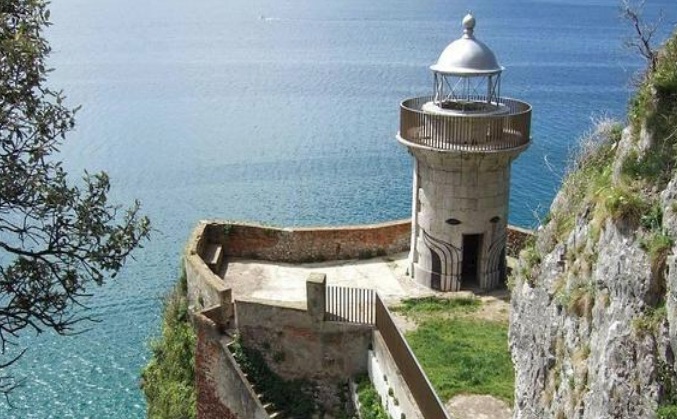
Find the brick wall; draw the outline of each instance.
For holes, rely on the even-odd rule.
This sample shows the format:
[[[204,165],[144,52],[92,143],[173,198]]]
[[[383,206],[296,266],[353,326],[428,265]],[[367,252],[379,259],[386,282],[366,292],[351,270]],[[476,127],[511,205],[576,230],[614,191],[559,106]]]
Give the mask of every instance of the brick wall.
[[[348,226],[332,228],[308,228],[282,229],[252,225],[238,224],[208,223],[205,229],[205,234],[209,243],[221,243],[224,247],[226,256],[240,257],[278,262],[296,263],[333,260],[368,258],[406,251],[409,247],[411,225],[409,220],[379,224],[360,226]]]

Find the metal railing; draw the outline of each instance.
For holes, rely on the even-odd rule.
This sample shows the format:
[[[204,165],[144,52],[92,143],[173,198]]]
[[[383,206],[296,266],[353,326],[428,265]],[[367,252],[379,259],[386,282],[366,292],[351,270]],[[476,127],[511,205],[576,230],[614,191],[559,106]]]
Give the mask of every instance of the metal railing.
[[[353,288],[333,286],[326,286],[325,313],[325,320],[364,324],[375,324],[375,306],[376,292],[372,289]]]
[[[448,151],[497,151],[520,147],[527,144],[530,140],[531,108],[529,104],[513,99],[501,98],[499,103],[507,108],[507,113],[491,115],[474,113],[476,114],[456,115],[430,112],[422,110],[423,105],[434,100],[431,96],[408,99],[401,103],[400,131],[398,135],[400,139],[412,144]],[[487,100],[479,95],[474,100],[480,101]]]
[[[376,327],[381,334],[388,349],[419,408],[424,418],[429,419],[448,419],[449,417],[444,407],[417,360],[408,344],[393,321],[389,311],[377,293],[375,304],[376,320]]]
[[[424,418],[429,419],[449,419],[449,416],[407,342],[395,324],[389,311],[378,293],[371,289],[352,288],[332,286],[326,286],[325,320],[367,324],[373,324],[380,333],[387,347]]]

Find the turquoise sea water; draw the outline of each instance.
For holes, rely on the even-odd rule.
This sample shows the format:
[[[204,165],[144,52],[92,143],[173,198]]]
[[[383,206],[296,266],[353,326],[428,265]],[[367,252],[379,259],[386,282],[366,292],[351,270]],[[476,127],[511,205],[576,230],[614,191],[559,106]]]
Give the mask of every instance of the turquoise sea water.
[[[553,197],[568,154],[596,116],[623,116],[631,89],[628,81],[642,63],[620,46],[627,31],[619,21],[616,0],[401,1],[315,0],[195,0],[63,0],[52,4],[54,26],[47,33],[53,47],[51,84],[65,90],[72,105],[82,104],[77,129],[63,146],[63,158],[71,172],[107,170],[113,179],[115,199],[125,203],[139,197],[157,229],[152,240],[111,284],[95,290],[89,302],[99,321],[88,332],[74,337],[40,336],[21,339],[30,351],[10,372],[26,381],[11,397],[12,410],[0,399],[0,418],[136,418],[145,416],[145,404],[138,386],[139,371],[149,358],[147,340],[158,332],[162,296],[176,279],[181,249],[192,227],[202,218],[249,220],[281,225],[354,224],[408,217],[410,205],[411,161],[405,150],[393,139],[398,127],[398,104],[404,98],[428,94],[432,85],[428,67],[450,41],[460,36],[460,20],[469,8],[478,17],[477,36],[491,46],[506,69],[502,92],[533,104],[533,146],[514,164],[510,222],[527,226],[535,222],[534,211],[544,211]],[[648,15],[665,8],[668,22],[675,20],[674,0],[648,1]]]

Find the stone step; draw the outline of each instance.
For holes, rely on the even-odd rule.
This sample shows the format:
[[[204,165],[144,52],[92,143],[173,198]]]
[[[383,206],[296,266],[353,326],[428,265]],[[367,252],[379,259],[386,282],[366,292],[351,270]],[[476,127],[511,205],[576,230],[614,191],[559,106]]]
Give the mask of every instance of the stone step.
[[[223,249],[221,245],[217,244],[208,244],[204,250],[203,259],[212,271],[215,272],[219,269],[223,258]]]

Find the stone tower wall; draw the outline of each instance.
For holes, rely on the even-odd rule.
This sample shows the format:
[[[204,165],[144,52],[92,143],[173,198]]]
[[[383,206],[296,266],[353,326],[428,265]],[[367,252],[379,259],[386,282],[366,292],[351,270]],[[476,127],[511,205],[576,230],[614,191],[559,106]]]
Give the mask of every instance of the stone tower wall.
[[[447,153],[424,149],[412,149],[416,162],[414,201],[414,230],[412,238],[415,244],[412,255],[412,267],[415,279],[426,286],[447,291],[457,291],[462,285],[460,279],[463,261],[463,235],[481,234],[482,238],[478,255],[478,285],[484,289],[495,288],[501,279],[501,259],[505,250],[510,184],[510,163],[517,156],[512,153]]]

